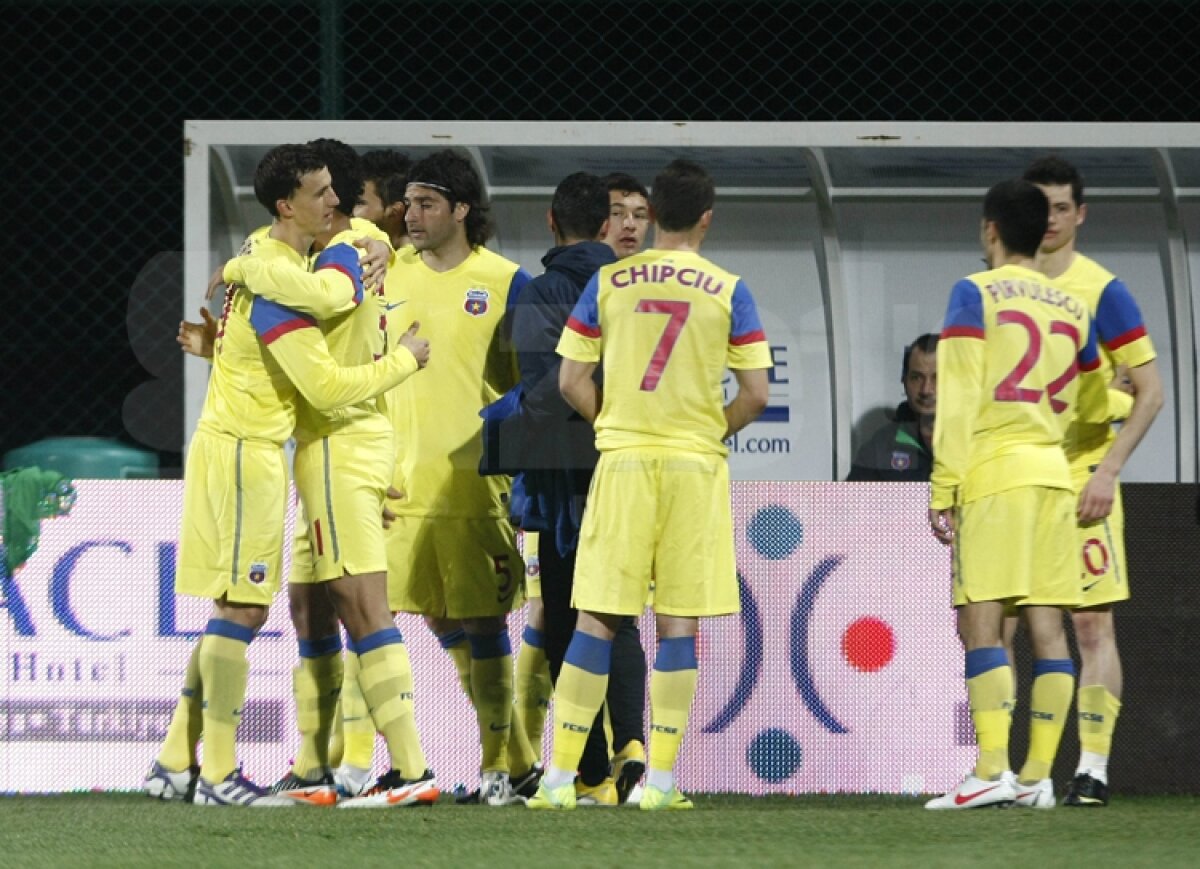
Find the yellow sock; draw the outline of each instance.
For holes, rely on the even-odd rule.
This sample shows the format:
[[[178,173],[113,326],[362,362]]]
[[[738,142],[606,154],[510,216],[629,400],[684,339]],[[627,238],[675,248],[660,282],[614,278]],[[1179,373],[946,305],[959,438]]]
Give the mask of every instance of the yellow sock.
[[[552,690],[541,632],[526,625],[520,652],[517,657],[514,685],[514,701],[512,727],[508,749],[509,772],[513,775],[524,774],[540,761],[545,719]]]
[[[199,651],[203,636],[193,646],[186,668],[182,690],[157,759],[160,764],[174,772],[180,772],[196,764],[196,746],[200,739],[203,727],[202,706],[202,686],[199,667]]]
[[[1078,693],[1078,717],[1079,739],[1082,751],[1107,758],[1111,751],[1111,743],[1117,720],[1122,704],[1105,686],[1098,684],[1080,687]]]
[[[573,778],[596,715],[605,698],[611,660],[611,642],[576,630],[566,653],[556,689],[552,754],[552,770],[558,774],[569,774]],[[562,784],[551,777],[549,786]]]
[[[356,643],[360,663],[359,682],[376,729],[384,736],[393,769],[399,770],[406,779],[417,779],[425,772],[426,764],[415,723],[412,673],[408,653],[398,629],[391,627],[372,634]]]
[[[465,632],[460,628],[445,634],[437,635],[439,643],[450,657],[454,666],[463,692],[470,698],[471,694],[471,649]]]
[[[360,682],[361,663],[357,653],[348,650],[345,657],[345,672],[341,697],[342,724],[344,748],[342,762],[361,769],[373,769],[376,740],[376,730]]]
[[[345,752],[345,735],[341,697],[339,692],[338,700],[335,706],[329,741],[329,763],[332,768],[336,768],[342,764]],[[357,676],[355,676],[355,684],[357,681]]]
[[[213,619],[208,623],[198,656],[198,665],[204,689],[203,708],[204,747],[201,776],[211,783],[221,782],[236,769],[236,735],[245,702],[249,665],[246,652],[254,633],[247,627],[225,620]]]
[[[1074,687],[1074,667],[1071,659],[1039,659],[1034,662],[1034,679],[1031,690],[1029,751],[1019,776],[1021,783],[1032,784],[1049,777],[1070,709]]]
[[[511,645],[506,630],[494,635],[468,634],[471,657],[471,697],[476,712],[481,744],[481,771],[508,771],[507,750],[512,721],[513,681]]]
[[[979,755],[974,773],[980,779],[993,779],[1009,769],[1008,747],[1011,724],[1011,699],[1014,694],[1013,672],[1002,647],[989,647],[969,651],[966,656],[966,682],[970,709],[979,748]]]
[[[651,724],[647,759],[649,770],[670,773],[674,768],[686,729],[690,710],[695,694],[698,675],[694,636],[661,639],[650,679]]]
[[[292,768],[293,774],[304,779],[319,778],[331,764],[329,753],[330,737],[333,728],[335,712],[343,678],[344,665],[342,660],[340,635],[334,635],[314,641],[300,640],[300,663],[293,671],[293,692],[300,743]]]

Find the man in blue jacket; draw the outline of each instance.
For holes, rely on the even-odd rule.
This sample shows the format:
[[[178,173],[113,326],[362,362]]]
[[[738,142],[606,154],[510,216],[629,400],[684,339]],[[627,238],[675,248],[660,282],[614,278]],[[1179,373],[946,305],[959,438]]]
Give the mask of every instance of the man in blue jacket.
[[[564,402],[558,388],[559,357],[556,351],[558,339],[589,278],[602,266],[617,261],[613,248],[601,241],[609,214],[609,194],[604,180],[583,171],[567,176],[556,189],[547,219],[556,243],[542,259],[546,272],[526,285],[512,311],[512,337],[521,373],[519,392],[497,402],[492,415],[505,418],[485,426],[485,471],[521,473],[525,498],[514,505],[515,518],[525,532],[537,532],[543,613],[540,620],[533,597],[524,642],[542,643],[552,679],[556,680],[574,629],[576,613],[571,607],[572,579],[584,504],[597,458],[592,426]],[[615,755],[612,770],[601,710],[582,758],[577,789],[580,805],[615,805],[625,800],[644,772],[644,713],[646,666],[636,623],[629,619],[614,640],[613,671],[608,697]]]

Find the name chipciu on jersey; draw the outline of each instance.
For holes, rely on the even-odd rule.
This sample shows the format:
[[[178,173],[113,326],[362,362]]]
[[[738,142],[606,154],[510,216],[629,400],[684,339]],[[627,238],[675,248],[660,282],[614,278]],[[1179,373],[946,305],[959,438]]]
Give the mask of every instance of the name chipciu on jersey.
[[[657,284],[664,283],[673,278],[679,284],[686,287],[699,289],[710,295],[718,295],[724,288],[724,280],[719,280],[700,269],[690,267],[678,268],[670,263],[652,263],[631,266],[615,271],[610,278],[610,283],[614,288],[623,289],[640,283]]]

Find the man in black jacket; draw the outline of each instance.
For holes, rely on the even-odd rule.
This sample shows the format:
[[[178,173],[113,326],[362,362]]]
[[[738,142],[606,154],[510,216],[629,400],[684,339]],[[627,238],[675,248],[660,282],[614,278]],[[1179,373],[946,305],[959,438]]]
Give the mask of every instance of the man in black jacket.
[[[556,681],[575,626],[576,611],[571,608],[572,579],[584,503],[598,457],[592,425],[567,406],[559,391],[558,374],[561,360],[556,351],[558,339],[587,283],[598,269],[617,260],[612,248],[601,241],[609,215],[609,193],[603,179],[581,171],[568,176],[557,187],[547,219],[556,244],[542,259],[545,273],[526,284],[512,310],[512,338],[520,368],[519,405],[492,431],[497,435],[485,449],[485,464],[494,458],[508,472],[520,472],[525,497],[513,509],[523,531],[537,533],[542,609],[531,595],[525,642],[542,642],[552,679]],[[615,636],[608,702],[615,753],[612,769],[601,709],[581,761],[577,786],[579,805],[615,805],[625,800],[644,772],[644,717],[646,664],[636,623],[629,618]],[[520,764],[510,753],[510,765]]]
[[[937,334],[928,333],[920,336],[905,349],[902,367],[902,384],[907,398],[897,407],[893,418],[856,452],[847,481],[929,482],[932,465],[932,439],[934,416],[936,408],[936,349],[939,338]]]

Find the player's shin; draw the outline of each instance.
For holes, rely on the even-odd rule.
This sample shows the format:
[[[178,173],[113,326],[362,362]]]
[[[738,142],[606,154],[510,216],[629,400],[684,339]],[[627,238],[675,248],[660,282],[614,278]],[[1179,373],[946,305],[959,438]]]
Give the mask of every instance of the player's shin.
[[[1019,781],[1024,784],[1034,784],[1049,777],[1070,708],[1074,689],[1074,665],[1070,659],[1037,659],[1033,666],[1034,679],[1031,691],[1029,753],[1019,775]]]
[[[320,778],[331,765],[329,746],[344,670],[340,635],[335,634],[316,640],[299,640],[300,662],[293,672],[293,692],[300,743],[292,769],[293,775],[306,780]]]
[[[668,793],[674,786],[673,770],[686,729],[689,711],[695,695],[698,674],[695,637],[664,638],[660,641],[650,681],[651,717],[647,785]]]
[[[577,630],[567,650],[556,688],[553,739],[552,765],[544,781],[547,788],[554,789],[572,781],[594,720],[605,697],[611,660],[612,642]]]

